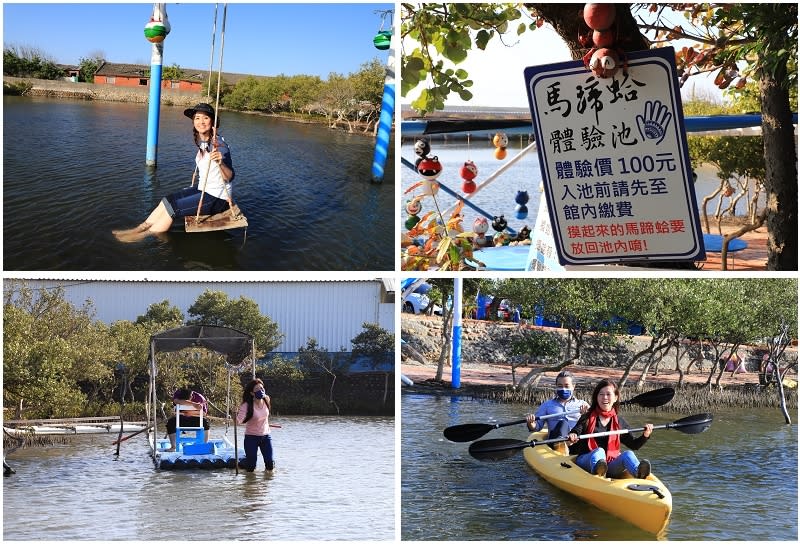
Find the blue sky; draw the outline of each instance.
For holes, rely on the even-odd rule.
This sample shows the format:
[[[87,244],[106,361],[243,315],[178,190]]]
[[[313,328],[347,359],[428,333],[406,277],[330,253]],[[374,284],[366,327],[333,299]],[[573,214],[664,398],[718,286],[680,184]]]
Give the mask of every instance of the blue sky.
[[[223,65],[223,71],[258,75],[297,74],[319,75],[325,80],[330,72],[347,74],[358,70],[362,64],[376,57],[385,64],[388,52],[376,50],[372,41],[381,24],[381,16],[374,11],[394,8],[392,3],[322,4],[237,4],[228,4]],[[3,3],[3,45],[36,47],[58,63],[78,64],[80,59],[101,51],[109,62],[150,64],[151,45],[144,37],[143,30],[152,13],[153,4],[47,4],[35,3],[15,4]],[[164,66],[178,65],[184,68],[208,69],[215,3],[167,4],[167,15],[172,28],[164,43]],[[222,6],[220,2],[219,9],[214,70],[218,68]]]

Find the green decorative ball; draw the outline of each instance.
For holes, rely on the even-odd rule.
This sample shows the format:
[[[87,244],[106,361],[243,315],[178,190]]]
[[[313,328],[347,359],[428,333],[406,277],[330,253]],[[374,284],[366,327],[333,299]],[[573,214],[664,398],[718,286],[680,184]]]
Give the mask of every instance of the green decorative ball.
[[[407,230],[411,230],[412,229],[417,225],[420,220],[420,217],[415,215],[410,215],[407,219],[405,223],[405,226]]]
[[[391,43],[391,39],[392,31],[381,31],[374,37],[373,42],[375,47],[380,50],[384,50],[389,49]]]
[[[147,40],[152,43],[158,43],[163,42],[169,31],[163,23],[154,21],[150,21],[144,28],[144,33]]]

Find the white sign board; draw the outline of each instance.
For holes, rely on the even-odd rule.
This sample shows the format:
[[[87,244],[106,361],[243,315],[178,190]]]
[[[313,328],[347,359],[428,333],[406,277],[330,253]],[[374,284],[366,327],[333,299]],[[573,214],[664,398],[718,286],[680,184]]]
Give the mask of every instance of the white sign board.
[[[706,259],[686,141],[681,102],[672,47],[628,54],[627,74],[620,68],[612,78],[596,78],[580,60],[525,68],[525,78],[542,173],[545,195],[560,264],[618,263],[628,261],[693,261]]]
[[[555,245],[545,199],[540,199],[540,204],[534,229],[530,237],[532,242],[530,248],[527,260],[526,270],[531,271],[561,271],[566,270],[559,263],[557,259],[558,254]]]

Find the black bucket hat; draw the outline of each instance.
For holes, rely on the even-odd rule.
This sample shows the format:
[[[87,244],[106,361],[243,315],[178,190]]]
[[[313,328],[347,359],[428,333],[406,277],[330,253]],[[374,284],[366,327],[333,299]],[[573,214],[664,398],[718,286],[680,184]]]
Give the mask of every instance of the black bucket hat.
[[[210,105],[206,103],[200,103],[195,106],[191,108],[184,110],[184,115],[193,120],[195,114],[199,112],[206,114],[213,120],[215,119],[215,112],[214,108]]]

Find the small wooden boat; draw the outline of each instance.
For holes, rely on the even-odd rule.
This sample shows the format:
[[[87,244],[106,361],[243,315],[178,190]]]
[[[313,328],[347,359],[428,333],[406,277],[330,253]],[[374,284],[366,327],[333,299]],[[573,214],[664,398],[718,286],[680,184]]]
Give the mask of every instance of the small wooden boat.
[[[672,508],[672,497],[665,485],[653,474],[644,479],[631,478],[623,479],[612,479],[590,474],[578,466],[575,462],[576,456],[564,456],[556,452],[547,444],[523,449],[524,458],[530,467],[551,484],[590,503],[595,506],[652,534],[659,534],[663,532],[668,523]],[[540,441],[548,439],[546,431],[532,433],[529,437],[528,441]]]

